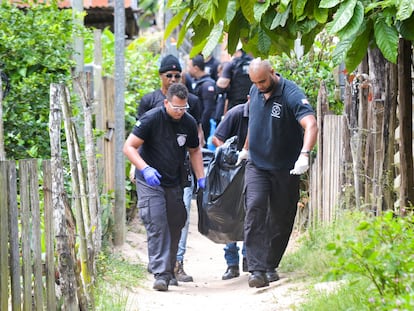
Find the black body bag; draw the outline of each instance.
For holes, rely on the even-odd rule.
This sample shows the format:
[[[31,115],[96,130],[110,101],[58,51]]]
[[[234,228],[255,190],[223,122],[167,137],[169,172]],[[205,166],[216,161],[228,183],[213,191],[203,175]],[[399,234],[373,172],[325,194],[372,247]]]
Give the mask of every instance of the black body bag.
[[[207,169],[206,176],[206,186],[204,190],[198,192],[197,196],[198,218],[198,229],[200,233],[216,243],[227,243],[237,241],[243,241],[245,212],[244,207],[244,182],[245,160],[241,165],[235,166],[238,157],[237,148],[237,136],[233,136],[226,141],[216,152]]]

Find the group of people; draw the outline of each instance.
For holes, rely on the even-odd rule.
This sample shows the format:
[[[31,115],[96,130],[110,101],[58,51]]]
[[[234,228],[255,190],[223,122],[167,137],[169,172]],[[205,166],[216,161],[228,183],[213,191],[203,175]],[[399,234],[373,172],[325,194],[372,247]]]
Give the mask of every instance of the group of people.
[[[205,182],[202,149],[210,132],[210,119],[215,119],[219,123],[214,133],[213,144],[219,148],[230,137],[238,135],[239,163],[246,160],[245,186],[245,206],[246,212],[242,253],[243,271],[250,272],[248,283],[250,287],[262,287],[279,279],[277,269],[287,246],[293,227],[299,196],[299,178],[309,168],[309,154],[316,142],[317,128],[315,114],[304,94],[297,85],[276,73],[268,60],[254,59],[239,49],[230,62],[220,64],[213,58],[205,59],[200,54],[188,61],[186,73],[183,73],[181,64],[175,56],[167,55],[161,61],[159,70],[161,88],[142,97],[137,112],[137,121],[124,145],[124,153],[133,165],[130,177],[136,183],[139,213],[147,232],[149,264],[148,269],[155,277],[153,288],[160,291],[167,291],[169,285],[178,285],[178,281],[190,283],[194,279],[184,272],[183,261],[186,245],[193,188],[205,189]],[[226,280],[239,276],[239,248],[235,241],[224,247],[227,268],[221,279]],[[189,174],[187,164],[191,164],[193,174]]]

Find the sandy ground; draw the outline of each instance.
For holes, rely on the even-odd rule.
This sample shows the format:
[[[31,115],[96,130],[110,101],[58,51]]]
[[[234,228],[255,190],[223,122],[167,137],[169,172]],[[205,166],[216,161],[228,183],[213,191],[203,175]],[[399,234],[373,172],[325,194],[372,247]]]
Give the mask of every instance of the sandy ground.
[[[240,277],[224,281],[220,279],[226,268],[223,249],[224,245],[215,243],[199,233],[197,227],[197,209],[194,199],[190,216],[190,226],[184,263],[185,271],[194,278],[194,282],[188,283],[179,282],[179,286],[170,286],[168,292],[160,292],[152,289],[154,279],[152,275],[148,274],[146,280],[140,285],[127,292],[128,297],[126,311],[156,311],[160,310],[199,311],[209,310],[214,311],[242,311],[246,310],[263,311],[272,311],[295,310],[294,306],[298,304],[306,298],[307,285],[302,283],[293,283],[290,279],[289,275],[281,273],[279,281],[270,283],[270,286],[258,289],[249,287],[247,282],[248,273],[241,272]],[[126,237],[126,243],[120,248],[114,251],[121,253],[128,260],[132,262],[140,262],[146,265],[148,261],[145,229],[137,218],[129,225]],[[288,250],[294,243],[292,238]]]

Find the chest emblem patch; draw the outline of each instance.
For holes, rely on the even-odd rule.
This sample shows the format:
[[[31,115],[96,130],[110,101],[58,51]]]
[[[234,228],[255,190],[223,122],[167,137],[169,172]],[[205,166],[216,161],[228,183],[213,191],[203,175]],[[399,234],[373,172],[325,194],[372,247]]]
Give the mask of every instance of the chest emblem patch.
[[[186,142],[186,136],[188,135],[184,134],[177,134],[177,142],[180,147],[184,146]]]
[[[280,120],[281,116],[281,111],[282,105],[280,103],[274,102],[272,107],[271,114],[272,117],[279,118]]]

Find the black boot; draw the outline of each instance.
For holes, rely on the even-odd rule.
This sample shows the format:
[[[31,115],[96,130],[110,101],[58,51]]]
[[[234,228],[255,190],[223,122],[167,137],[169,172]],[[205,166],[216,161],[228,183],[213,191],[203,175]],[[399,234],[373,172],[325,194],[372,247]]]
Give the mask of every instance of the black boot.
[[[223,274],[222,279],[222,280],[226,280],[231,279],[237,277],[239,277],[240,273],[239,271],[239,267],[237,266],[228,266],[228,267],[225,273]]]

